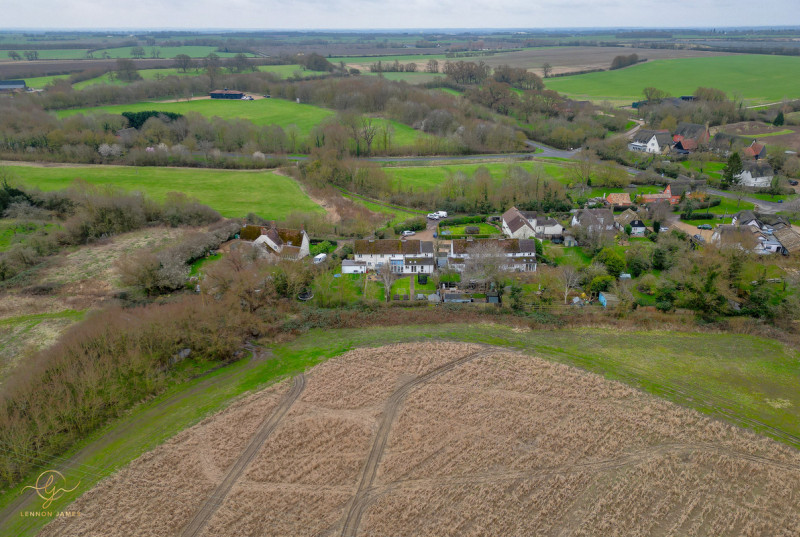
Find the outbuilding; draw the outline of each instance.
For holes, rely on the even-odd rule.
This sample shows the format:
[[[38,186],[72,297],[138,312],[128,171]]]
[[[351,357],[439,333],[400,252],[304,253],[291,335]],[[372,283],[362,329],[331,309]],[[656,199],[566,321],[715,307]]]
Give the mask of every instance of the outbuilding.
[[[342,260],[342,274],[365,274],[367,271],[367,263],[363,261],[347,260]]]
[[[241,100],[244,96],[244,92],[233,90],[229,90],[226,88],[222,90],[214,90],[210,92],[210,97],[213,99],[237,99]]]

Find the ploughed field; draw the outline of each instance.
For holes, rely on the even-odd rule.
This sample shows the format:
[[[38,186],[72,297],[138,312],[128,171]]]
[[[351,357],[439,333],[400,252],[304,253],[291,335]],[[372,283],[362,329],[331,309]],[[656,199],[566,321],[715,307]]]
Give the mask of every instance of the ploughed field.
[[[357,349],[246,398],[180,434],[101,483],[69,507],[81,517],[55,519],[40,535],[130,536],[357,535],[369,536],[600,535],[795,535],[800,521],[800,454],[793,449],[585,371],[483,344],[416,343]]]

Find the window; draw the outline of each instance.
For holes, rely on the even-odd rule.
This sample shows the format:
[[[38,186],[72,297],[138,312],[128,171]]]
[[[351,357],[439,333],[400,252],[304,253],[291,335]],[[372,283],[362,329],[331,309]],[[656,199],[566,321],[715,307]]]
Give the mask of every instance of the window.
[[[393,259],[390,261],[391,265],[391,271],[395,273],[402,273],[403,271],[403,259]]]

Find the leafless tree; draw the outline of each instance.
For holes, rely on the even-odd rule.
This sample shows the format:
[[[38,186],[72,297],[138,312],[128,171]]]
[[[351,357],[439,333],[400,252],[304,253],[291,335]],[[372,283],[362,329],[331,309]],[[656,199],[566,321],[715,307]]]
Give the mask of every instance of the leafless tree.
[[[552,65],[548,62],[542,66],[543,73],[543,77],[545,78],[549,78],[552,74]]]
[[[465,261],[465,270],[464,275],[466,279],[471,279],[481,281],[497,281],[499,274],[503,267],[507,262],[505,251],[498,241],[488,240],[478,242],[467,249],[467,255]]]
[[[557,276],[564,289],[564,303],[566,306],[569,291],[577,286],[580,281],[580,275],[576,269],[570,265],[561,265],[558,269]]]
[[[432,59],[427,62],[426,69],[427,73],[438,73],[439,71],[439,63],[436,59]]]
[[[384,291],[386,302],[390,301],[391,288],[396,276],[391,269],[391,264],[388,262],[383,264],[377,272],[377,275],[384,287]]]
[[[372,118],[362,117],[360,121],[360,134],[366,147],[366,153],[368,156],[371,152],[371,149],[374,139],[378,132],[378,127],[375,123]]]

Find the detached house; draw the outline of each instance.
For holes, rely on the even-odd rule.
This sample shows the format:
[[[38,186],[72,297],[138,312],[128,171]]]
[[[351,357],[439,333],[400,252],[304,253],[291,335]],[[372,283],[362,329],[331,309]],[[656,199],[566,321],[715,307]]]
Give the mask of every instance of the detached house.
[[[764,144],[760,144],[754,139],[750,146],[744,148],[743,153],[745,157],[749,159],[753,159],[757,161],[766,157],[766,147]]]
[[[669,131],[663,130],[655,131],[657,130],[640,129],[632,137],[628,145],[629,151],[659,154],[667,152],[670,148],[672,144],[672,138]]]
[[[638,237],[642,237],[646,234],[647,229],[644,223],[641,220],[637,219],[632,221],[629,225],[631,226],[631,236]]]
[[[272,227],[270,228],[261,228],[261,235],[254,240],[254,244],[265,248],[268,253],[282,259],[297,260],[301,259],[310,255],[310,240],[305,230],[298,230]]]
[[[584,209],[578,211],[573,217],[571,223],[572,227],[580,227],[592,232],[597,232],[602,233],[609,232],[613,232],[616,224],[613,213],[610,209]]]
[[[770,187],[774,174],[772,167],[766,163],[758,161],[745,161],[743,164],[743,171],[739,174],[735,176],[741,185],[756,188],[765,188]]]
[[[526,272],[536,271],[537,266],[536,259],[536,240],[505,238],[499,239],[476,239],[470,238],[451,241],[448,265],[458,271],[463,271],[471,256],[480,255],[481,247],[488,247],[497,246],[505,255],[506,261],[500,268],[507,271]]]
[[[512,208],[505,212],[502,217],[502,230],[504,234],[510,238],[519,239],[528,239],[532,237],[543,239],[548,239],[562,236],[564,231],[563,226],[554,219],[544,216],[539,215],[535,212],[527,211],[522,211],[513,206]]]
[[[647,204],[662,201],[668,201],[671,205],[675,205],[679,203],[682,194],[688,190],[685,186],[677,186],[674,193],[672,185],[667,185],[662,193],[644,194],[641,197],[641,202]]]
[[[380,270],[385,264],[389,265],[393,273],[402,274],[414,274],[418,273],[429,274],[433,273],[435,264],[434,250],[432,241],[385,239],[366,239],[354,241],[354,262],[363,262],[366,270]]]
[[[672,140],[675,144],[675,149],[684,152],[691,152],[697,150],[699,147],[708,145],[710,138],[709,126],[682,122],[677,127],[672,136]]]

